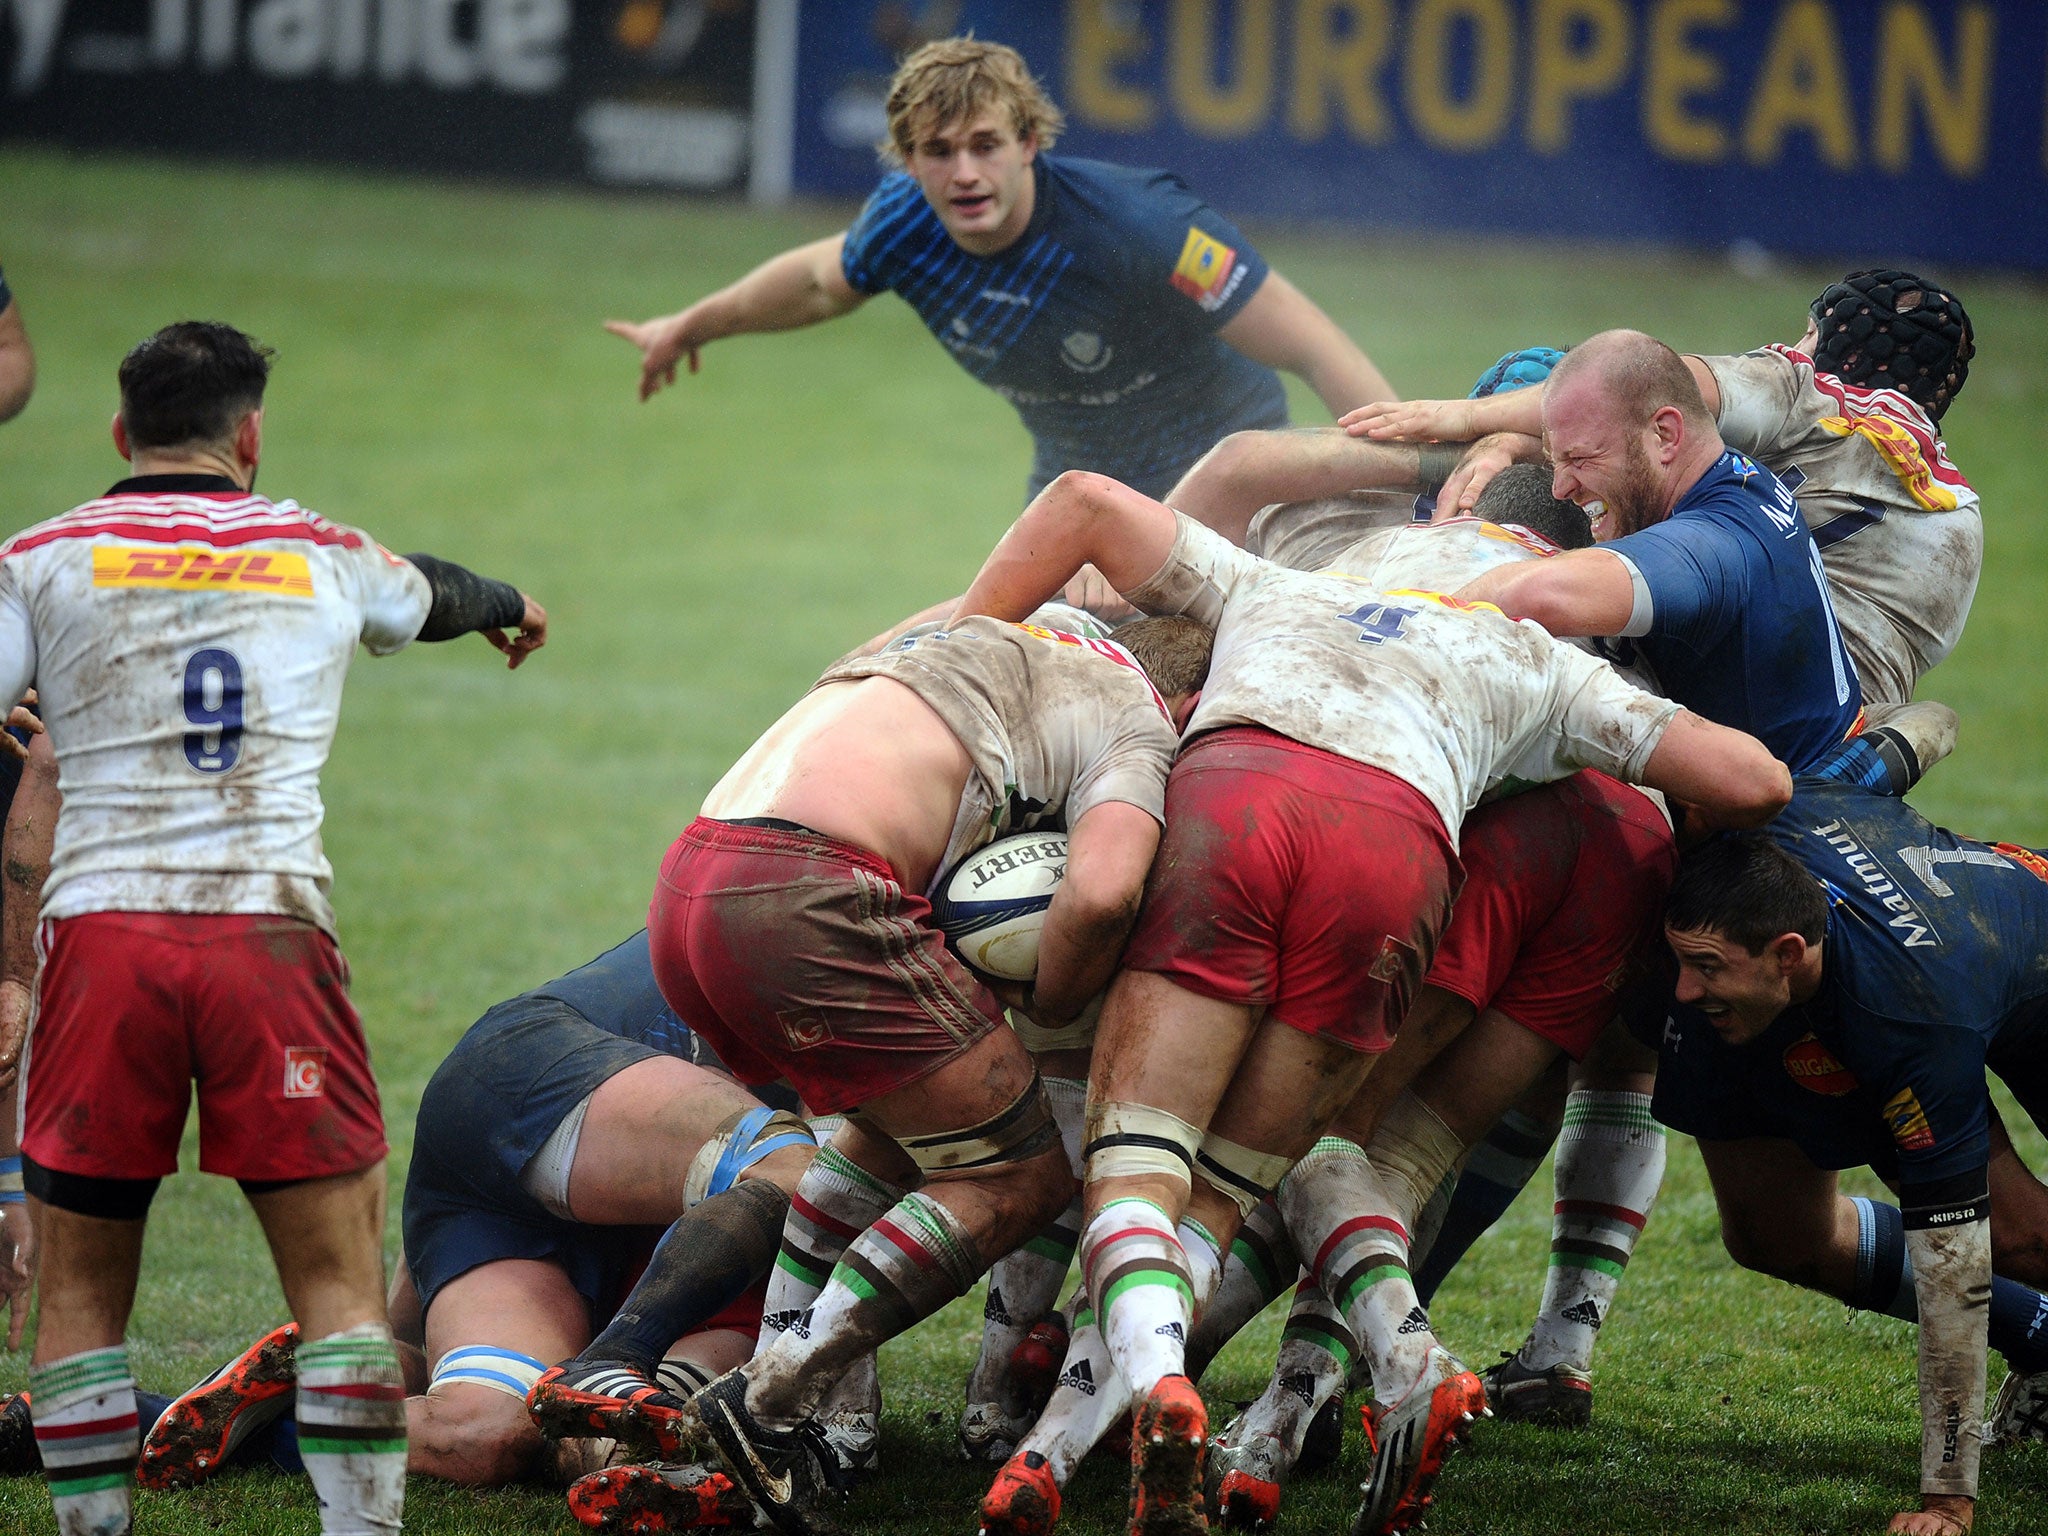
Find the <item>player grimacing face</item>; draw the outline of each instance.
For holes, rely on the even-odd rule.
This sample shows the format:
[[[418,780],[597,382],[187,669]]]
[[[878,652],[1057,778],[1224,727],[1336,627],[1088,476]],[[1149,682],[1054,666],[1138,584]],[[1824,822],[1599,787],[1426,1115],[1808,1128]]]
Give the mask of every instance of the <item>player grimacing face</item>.
[[[923,125],[912,143],[906,164],[933,210],[956,243],[975,255],[993,255],[1020,238],[1033,212],[1035,188],[1032,167],[1037,151],[1035,138],[1019,139],[1005,111],[992,109],[962,122]]]
[[[1589,513],[1595,538],[1604,542],[1631,534],[1658,520],[1666,510],[1664,485],[1645,443],[1654,433],[1652,428],[1634,429],[1627,423],[1624,411],[1597,388],[1580,385],[1547,394],[1543,406],[1545,446],[1554,466],[1553,496],[1573,502]]]
[[[1786,968],[1782,937],[1757,955],[1713,929],[1681,931],[1666,927],[1666,938],[1680,965],[1674,996],[1678,1002],[1697,1008],[1726,1042],[1737,1045],[1756,1039],[1790,1004],[1792,1000],[1791,972]]]

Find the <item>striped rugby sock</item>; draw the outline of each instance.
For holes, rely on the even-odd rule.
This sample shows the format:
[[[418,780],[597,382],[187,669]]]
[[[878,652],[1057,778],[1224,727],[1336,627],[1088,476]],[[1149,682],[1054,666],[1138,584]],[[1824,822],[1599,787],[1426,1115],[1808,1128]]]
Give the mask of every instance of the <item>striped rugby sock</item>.
[[[1328,1136],[1319,1141],[1284,1179],[1278,1193],[1291,1232],[1309,1260],[1308,1271],[1347,1323],[1370,1365],[1376,1399],[1387,1407],[1399,1403],[1420,1378],[1435,1338],[1409,1272],[1410,1232],[1395,1212],[1400,1208],[1357,1143]]]
[[[1289,1448],[1288,1466],[1298,1457],[1316,1413],[1345,1388],[1357,1349],[1349,1326],[1312,1280],[1303,1280],[1296,1293],[1276,1360],[1273,1375],[1261,1397],[1246,1410],[1235,1431],[1235,1443],[1243,1445],[1269,1435]]]
[[[1171,1217],[1151,1200],[1128,1196],[1102,1206],[1082,1237],[1083,1271],[1100,1328],[1116,1368],[1136,1399],[1145,1397],[1165,1377],[1185,1373],[1185,1342],[1192,1314],[1193,1289],[1188,1258]]]
[[[50,1489],[60,1536],[122,1536],[129,1530],[133,1477],[139,1453],[136,1393],[124,1345],[74,1354],[33,1368],[30,1373],[30,1409],[37,1445]]]
[[[848,1245],[904,1196],[905,1191],[878,1178],[829,1146],[820,1151],[798,1183],[784,1226],[781,1245],[768,1279],[757,1355],[763,1352],[784,1332],[797,1327],[808,1333],[810,1311]]]
[[[1300,1264],[1276,1202],[1270,1197],[1254,1208],[1232,1242],[1216,1293],[1208,1305],[1200,1311],[1186,1351],[1189,1376],[1197,1381],[1223,1347],[1300,1276]]]
[[[804,1337],[786,1331],[770,1350],[758,1351],[748,1366],[747,1409],[769,1427],[786,1427],[810,1416],[849,1365],[967,1291],[986,1268],[972,1233],[940,1201],[918,1190],[907,1194],[849,1244],[813,1305]]]
[[[1623,1274],[1656,1199],[1666,1164],[1665,1134],[1651,1116],[1649,1094],[1583,1091],[1570,1094],[1556,1159],[1552,1250],[1538,1319],[1520,1355],[1523,1365],[1541,1371],[1563,1363],[1583,1372],[1589,1370],[1598,1332],[1609,1314]]]
[[[1036,1323],[1054,1311],[1080,1237],[1082,1206],[1079,1194],[1058,1219],[1019,1249],[999,1260],[990,1271],[982,1341],[967,1393],[968,1402],[1002,1402],[1007,1394],[1010,1356]]]
[[[1132,1404],[1131,1392],[1113,1362],[1083,1287],[1076,1291],[1068,1305],[1075,1322],[1056,1388],[1040,1417],[1016,1449],[1012,1459],[1032,1452],[1044,1458],[1055,1482],[1063,1488],[1087,1453],[1097,1444],[1119,1417],[1128,1417]]]
[[[401,1529],[407,1459],[407,1422],[403,1377],[388,1324],[365,1323],[297,1346],[297,1416],[300,1454],[320,1500],[321,1529],[325,1536],[386,1536]]]

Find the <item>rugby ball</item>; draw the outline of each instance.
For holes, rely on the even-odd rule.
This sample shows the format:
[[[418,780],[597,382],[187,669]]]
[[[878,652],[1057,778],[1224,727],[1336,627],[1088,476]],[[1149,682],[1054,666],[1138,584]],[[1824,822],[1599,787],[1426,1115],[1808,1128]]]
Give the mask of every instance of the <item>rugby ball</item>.
[[[933,919],[961,960],[980,973],[1002,980],[1029,981],[1035,977],[1040,933],[1046,913],[1065,873],[1068,850],[1067,834],[1055,831],[1042,831],[999,838],[961,861],[943,880],[933,906]]]

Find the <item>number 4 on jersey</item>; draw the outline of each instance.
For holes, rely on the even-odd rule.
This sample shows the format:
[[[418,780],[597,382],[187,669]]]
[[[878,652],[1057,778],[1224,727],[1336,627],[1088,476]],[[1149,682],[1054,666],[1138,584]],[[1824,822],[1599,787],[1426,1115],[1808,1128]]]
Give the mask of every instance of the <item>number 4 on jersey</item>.
[[[1420,610],[1412,607],[1403,607],[1385,603],[1377,603],[1363,606],[1348,614],[1339,615],[1340,620],[1357,626],[1361,632],[1358,637],[1362,642],[1378,645],[1400,637],[1405,621]]]

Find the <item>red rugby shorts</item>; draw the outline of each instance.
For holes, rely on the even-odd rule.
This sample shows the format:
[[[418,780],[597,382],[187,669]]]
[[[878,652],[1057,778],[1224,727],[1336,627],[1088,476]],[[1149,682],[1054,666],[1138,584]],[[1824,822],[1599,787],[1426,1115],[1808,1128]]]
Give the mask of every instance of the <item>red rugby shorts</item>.
[[[142,1179],[173,1174],[194,1080],[198,1085],[201,1169],[254,1182],[300,1180],[360,1171],[386,1155],[379,1099],[360,1022],[347,994],[347,968],[336,945],[319,927],[285,916],[105,912],[52,921],[45,929],[46,954],[26,1076],[23,1151],[45,1168],[88,1177]]]
[[[708,1040],[733,1073],[752,1086],[787,1077],[813,1114],[841,1113],[916,1082],[1005,1024],[1000,1003],[947,947],[923,896],[905,891],[879,856],[819,833],[698,819],[672,845],[658,880],[648,921],[656,982],[680,1018]]]
[[[1617,993],[1661,940],[1661,913],[1678,861],[1672,830],[1648,796],[1590,769],[1480,808],[1466,819],[1459,838],[1466,879],[1427,980],[1483,1009],[1491,1007],[1580,1060],[1617,1012]]]
[[[1158,973],[1195,994],[1265,1008],[1282,1023],[1369,1054],[1387,1050],[1430,961],[1460,879],[1458,858],[1436,809],[1417,789],[1393,775],[1259,728],[1234,727],[1205,734],[1183,750],[1168,781],[1165,831],[1124,963],[1128,969]]]

